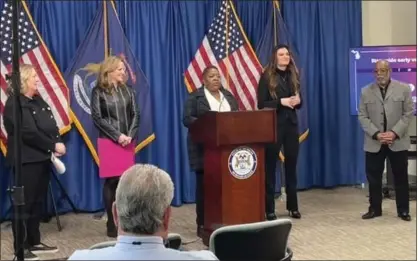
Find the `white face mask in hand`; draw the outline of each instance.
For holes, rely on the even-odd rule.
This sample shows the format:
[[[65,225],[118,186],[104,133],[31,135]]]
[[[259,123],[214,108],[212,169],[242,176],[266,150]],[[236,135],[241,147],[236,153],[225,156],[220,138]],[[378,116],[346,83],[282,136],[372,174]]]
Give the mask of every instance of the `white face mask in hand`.
[[[58,174],[64,174],[66,170],[66,168],[63,162],[53,154],[51,156],[51,160]]]

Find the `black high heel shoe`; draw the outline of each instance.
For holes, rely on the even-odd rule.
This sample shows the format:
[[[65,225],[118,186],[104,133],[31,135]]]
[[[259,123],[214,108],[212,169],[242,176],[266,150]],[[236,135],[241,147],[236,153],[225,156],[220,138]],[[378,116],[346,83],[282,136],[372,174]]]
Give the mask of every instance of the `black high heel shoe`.
[[[266,214],[266,220],[270,221],[278,219],[277,218],[277,217],[275,213],[270,213]]]
[[[301,213],[297,210],[293,210],[295,211],[289,211],[289,216],[296,219],[300,219],[301,217]]]

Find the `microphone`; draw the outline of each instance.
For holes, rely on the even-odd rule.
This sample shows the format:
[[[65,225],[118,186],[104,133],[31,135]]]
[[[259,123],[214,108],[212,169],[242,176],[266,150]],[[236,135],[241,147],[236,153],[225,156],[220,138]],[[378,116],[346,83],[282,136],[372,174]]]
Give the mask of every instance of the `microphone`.
[[[51,160],[58,174],[64,174],[66,170],[66,168],[63,162],[53,154],[51,154]]]
[[[220,112],[222,107],[222,104],[225,98],[225,96],[223,96],[219,105],[218,112]]]

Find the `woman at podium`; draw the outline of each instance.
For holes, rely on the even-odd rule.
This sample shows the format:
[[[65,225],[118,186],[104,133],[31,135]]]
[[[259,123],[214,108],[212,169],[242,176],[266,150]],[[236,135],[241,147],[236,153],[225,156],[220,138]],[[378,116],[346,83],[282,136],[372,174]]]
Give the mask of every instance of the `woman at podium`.
[[[99,148],[99,157],[101,163],[99,173],[100,177],[104,179],[103,193],[103,197],[107,214],[107,237],[117,237],[117,229],[114,223],[112,211],[112,205],[115,199],[117,185],[125,167],[119,165],[126,164],[119,160],[112,160],[111,157],[115,159],[120,158],[123,152],[123,157],[132,157],[132,166],[134,163],[134,141],[136,137],[139,126],[140,113],[136,100],[136,96],[134,90],[129,86],[126,83],[128,77],[125,65],[121,58],[114,56],[109,56],[95,69],[98,75],[97,84],[92,90],[91,103],[91,112],[94,124],[98,128],[99,132],[98,146]],[[111,172],[115,169],[119,169],[121,171]],[[105,149],[100,149],[101,145]],[[124,148],[127,150],[120,150]],[[112,166],[106,165],[111,164]]]
[[[52,168],[51,158],[53,153],[57,156],[63,156],[66,152],[66,147],[62,142],[55,118],[50,107],[38,93],[38,87],[40,81],[33,65],[23,64],[20,67],[20,93],[16,93],[10,85],[8,91],[9,97],[6,102],[4,110],[4,126],[8,136],[8,150],[6,156],[7,163],[15,170],[16,164],[15,152],[18,145],[21,149],[21,179],[24,190],[24,200],[23,215],[24,229],[19,231],[20,238],[24,240],[23,245],[18,245],[15,227],[16,217],[12,217],[14,242],[14,249],[16,254],[23,250],[24,259],[37,259],[36,253],[58,252],[58,248],[53,246],[47,246],[41,242],[40,225],[43,204],[47,194]],[[21,117],[21,137],[18,137],[18,143],[15,143],[15,136],[14,131],[16,122],[13,111],[16,96],[19,96]]]
[[[268,64],[260,79],[258,87],[258,109],[271,108],[276,109],[277,117],[277,143],[267,145],[265,151],[265,166],[266,216],[267,220],[272,220],[277,219],[275,212],[275,199],[274,199],[276,183],[276,165],[281,147],[283,146],[285,161],[285,174],[287,201],[287,208],[290,217],[297,218],[302,218],[298,208],[297,191],[297,179],[296,170],[299,147],[299,141],[298,120],[296,110],[300,108],[302,104],[300,92],[300,80],[298,70],[287,45],[279,45],[274,48],[272,55]]]
[[[216,66],[208,66],[203,71],[203,86],[191,93],[186,102],[184,108],[183,123],[186,128],[189,128],[195,120],[202,116],[209,111],[217,111],[222,112],[239,110],[237,101],[234,97],[231,92],[222,87],[221,82],[221,76]],[[189,132],[188,137],[188,151],[190,168],[196,173],[196,212],[197,234],[200,238],[202,236],[204,221],[204,181],[203,177],[204,173],[204,167],[203,163],[204,159],[203,155],[204,151],[202,145],[193,143]]]

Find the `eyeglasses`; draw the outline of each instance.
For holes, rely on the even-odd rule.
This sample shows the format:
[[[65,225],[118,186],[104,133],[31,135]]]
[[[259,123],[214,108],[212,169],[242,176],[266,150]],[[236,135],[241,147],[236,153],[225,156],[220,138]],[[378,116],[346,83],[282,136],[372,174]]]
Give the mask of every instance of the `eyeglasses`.
[[[377,73],[386,73],[390,70],[386,68],[378,68],[380,69],[375,69],[374,72]]]

